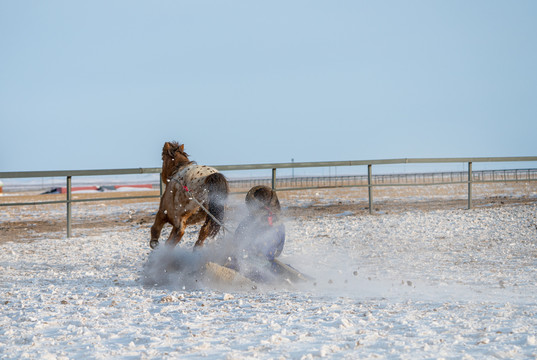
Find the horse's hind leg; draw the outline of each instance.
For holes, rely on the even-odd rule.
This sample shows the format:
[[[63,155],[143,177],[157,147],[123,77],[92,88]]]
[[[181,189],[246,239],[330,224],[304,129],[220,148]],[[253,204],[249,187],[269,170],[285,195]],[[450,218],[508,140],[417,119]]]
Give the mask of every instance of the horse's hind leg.
[[[211,217],[207,216],[205,222],[201,228],[198,237],[198,239],[195,244],[195,247],[202,246],[206,238],[208,237],[210,228],[210,218]]]
[[[154,223],[151,228],[151,233],[150,246],[153,250],[154,249],[158,246],[158,241],[163,227],[167,220],[166,214],[162,213],[164,212],[159,211],[156,216]]]

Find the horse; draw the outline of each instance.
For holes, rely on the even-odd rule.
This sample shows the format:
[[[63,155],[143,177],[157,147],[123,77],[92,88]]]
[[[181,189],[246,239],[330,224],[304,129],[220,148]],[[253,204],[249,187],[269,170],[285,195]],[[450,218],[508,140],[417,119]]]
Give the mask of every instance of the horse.
[[[199,232],[195,247],[202,246],[206,238],[216,236],[222,225],[225,209],[225,205],[229,192],[229,186],[225,177],[214,168],[197,164],[189,160],[189,156],[184,150],[184,145],[173,141],[164,143],[162,154],[162,166],[161,179],[166,185],[165,191],[161,198],[159,209],[151,229],[150,247],[154,249],[158,246],[160,234],[164,225],[169,222],[172,226],[172,230],[166,242],[166,246],[174,247],[179,243],[188,225],[204,222]]]

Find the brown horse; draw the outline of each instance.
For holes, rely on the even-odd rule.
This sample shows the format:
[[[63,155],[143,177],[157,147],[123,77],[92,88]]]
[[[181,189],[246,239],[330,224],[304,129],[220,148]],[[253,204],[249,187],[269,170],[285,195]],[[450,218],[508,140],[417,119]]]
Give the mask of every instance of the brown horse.
[[[164,223],[170,223],[173,228],[165,244],[173,247],[179,242],[184,234],[186,226],[204,221],[199,233],[195,246],[201,246],[207,237],[213,237],[219,232],[224,216],[225,202],[229,192],[228,183],[224,176],[215,169],[207,166],[200,166],[188,159],[188,154],[184,152],[184,145],[180,145],[176,142],[166,142],[163,147],[162,156],[163,163],[161,177],[166,186],[165,191],[161,198],[160,206],[151,230],[150,247],[154,249],[158,246],[159,237]]]

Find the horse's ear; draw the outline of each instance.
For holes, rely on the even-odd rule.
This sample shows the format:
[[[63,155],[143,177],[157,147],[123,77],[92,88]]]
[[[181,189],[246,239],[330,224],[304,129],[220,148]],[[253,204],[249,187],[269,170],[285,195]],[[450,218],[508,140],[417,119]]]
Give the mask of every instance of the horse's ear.
[[[184,144],[182,144],[181,146],[180,144],[179,150],[182,152],[184,152]]]
[[[162,154],[162,159],[164,160],[165,157],[167,157],[174,158],[173,145],[171,142],[166,142],[163,147]]]

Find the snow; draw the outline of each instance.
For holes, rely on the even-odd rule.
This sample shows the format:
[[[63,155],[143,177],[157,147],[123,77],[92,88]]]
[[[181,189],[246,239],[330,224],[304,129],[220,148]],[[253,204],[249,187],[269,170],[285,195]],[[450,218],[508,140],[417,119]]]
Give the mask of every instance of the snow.
[[[261,286],[257,289],[215,288],[196,275],[186,276],[186,272],[166,274],[170,281],[154,285],[155,262],[164,250],[151,251],[148,247],[150,225],[112,228],[92,235],[66,239],[46,238],[32,242],[0,242],[0,359],[177,358],[267,359],[361,358],[421,359],[426,358],[495,358],[524,359],[537,357],[537,204],[463,210],[411,211],[395,214],[356,216],[352,212],[286,220],[287,240],[281,260],[316,278],[314,282],[283,288]],[[189,227],[182,243],[169,255],[192,267],[210,253],[215,244],[210,242],[202,252],[191,251],[197,228]],[[115,208],[92,206],[91,212],[122,211]],[[143,204],[127,204],[123,211],[136,211],[136,206],[148,206]]]

